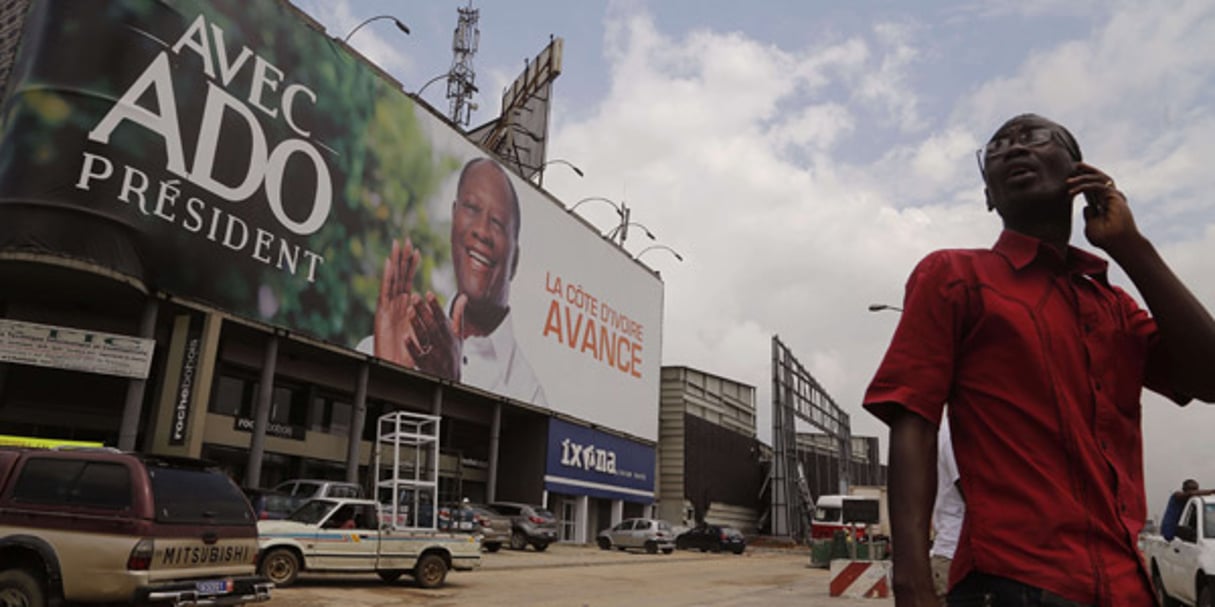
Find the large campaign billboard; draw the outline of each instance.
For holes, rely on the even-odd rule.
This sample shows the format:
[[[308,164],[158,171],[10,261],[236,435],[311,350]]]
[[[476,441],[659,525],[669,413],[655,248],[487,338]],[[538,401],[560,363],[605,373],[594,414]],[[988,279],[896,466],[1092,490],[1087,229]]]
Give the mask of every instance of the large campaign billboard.
[[[656,440],[663,283],[529,182],[512,173],[449,124],[281,1],[121,0],[102,2],[44,0],[33,2],[4,103],[0,139],[0,252],[20,251],[62,256],[134,278],[146,286],[376,356],[390,362]]]

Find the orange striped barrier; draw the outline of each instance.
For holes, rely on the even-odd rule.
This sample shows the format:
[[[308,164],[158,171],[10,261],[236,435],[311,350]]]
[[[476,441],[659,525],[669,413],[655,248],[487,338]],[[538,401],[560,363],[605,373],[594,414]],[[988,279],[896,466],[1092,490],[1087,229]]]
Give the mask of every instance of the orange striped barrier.
[[[830,572],[829,595],[833,597],[874,598],[886,598],[890,596],[890,583],[891,561],[855,561],[843,559],[835,559],[830,562]]]

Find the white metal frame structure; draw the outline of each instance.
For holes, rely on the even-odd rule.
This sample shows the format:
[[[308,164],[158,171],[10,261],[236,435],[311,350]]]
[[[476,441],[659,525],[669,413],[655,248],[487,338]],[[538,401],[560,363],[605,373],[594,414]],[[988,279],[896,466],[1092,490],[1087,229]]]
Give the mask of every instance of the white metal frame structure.
[[[375,493],[378,500],[382,490],[388,489],[392,503],[384,505],[394,526],[412,529],[435,529],[438,515],[439,443],[440,416],[402,411],[395,411],[380,416],[377,421],[377,438],[374,454]],[[419,524],[420,506],[427,501],[422,496],[429,496],[430,512],[428,524]],[[407,492],[410,498],[407,511],[401,512],[401,492]]]

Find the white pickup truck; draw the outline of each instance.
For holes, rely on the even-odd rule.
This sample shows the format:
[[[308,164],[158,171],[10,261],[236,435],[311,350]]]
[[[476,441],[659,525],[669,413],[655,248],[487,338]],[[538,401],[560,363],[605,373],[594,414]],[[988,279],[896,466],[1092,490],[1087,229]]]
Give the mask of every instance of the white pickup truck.
[[[1175,537],[1168,541],[1158,534],[1142,535],[1140,545],[1152,578],[1159,604],[1165,607],[1174,607],[1180,605],[1206,607],[1214,605],[1215,597],[1215,497],[1191,497],[1184,506]]]
[[[386,582],[393,582],[408,573],[423,589],[442,586],[449,570],[472,570],[480,567],[480,536],[413,529],[402,529],[381,522],[380,505],[373,500],[355,499],[318,499],[307,502],[284,520],[258,522],[259,546],[258,571],[280,588],[294,583],[301,571],[362,573],[373,572]]]

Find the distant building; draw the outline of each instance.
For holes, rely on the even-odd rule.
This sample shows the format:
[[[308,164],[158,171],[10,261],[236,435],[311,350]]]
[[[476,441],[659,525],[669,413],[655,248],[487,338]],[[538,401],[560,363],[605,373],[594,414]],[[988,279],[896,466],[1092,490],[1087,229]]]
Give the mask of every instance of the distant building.
[[[766,474],[761,458],[762,445],[756,437],[755,387],[684,366],[664,366],[662,370],[659,429],[657,506],[658,516],[677,525],[695,526],[697,519],[734,526],[748,534],[756,534],[759,519],[766,505],[760,497]]]

